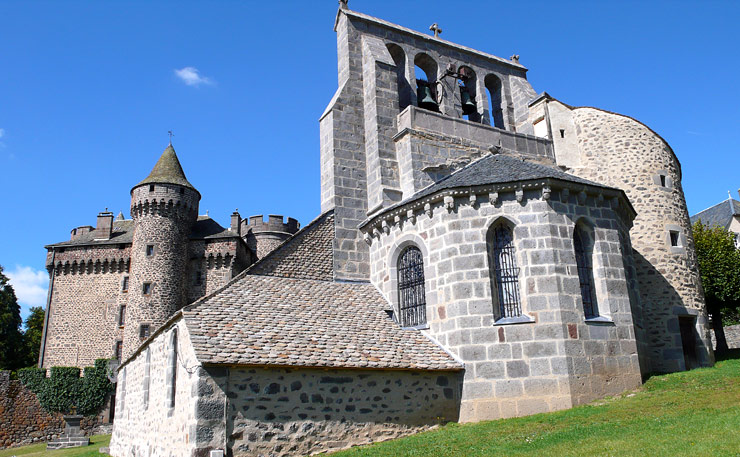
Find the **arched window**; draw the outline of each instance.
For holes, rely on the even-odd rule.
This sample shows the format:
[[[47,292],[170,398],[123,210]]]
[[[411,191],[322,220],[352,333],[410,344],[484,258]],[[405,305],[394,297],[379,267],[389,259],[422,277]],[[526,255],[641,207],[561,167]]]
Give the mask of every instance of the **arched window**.
[[[488,92],[490,113],[490,119],[491,125],[498,128],[505,129],[503,105],[503,97],[502,84],[499,78],[493,74],[489,74],[484,79],[484,84]]]
[[[573,241],[581,294],[586,319],[598,317],[598,306],[594,287],[593,266],[593,230],[582,224],[577,224],[574,230]]]
[[[439,105],[437,95],[437,89],[436,82],[438,75],[438,67],[436,62],[427,54],[422,53],[415,56],[414,60],[417,89],[417,104],[419,107],[433,111],[439,112]]]
[[[461,101],[463,117],[470,121],[476,122],[480,122],[480,115],[478,111],[477,98],[477,80],[475,72],[470,67],[462,66],[458,70],[458,74],[462,77],[459,81],[459,86]]]
[[[169,390],[168,391],[168,405],[171,409],[175,406],[176,396],[177,369],[178,359],[178,342],[177,331],[175,328],[172,332],[171,342],[170,365]]]
[[[406,76],[406,57],[402,48],[396,44],[390,43],[386,45],[396,67],[399,111],[403,111],[408,106],[412,103],[411,98],[412,89]]]
[[[494,295],[498,297],[499,313],[498,318],[510,318],[522,316],[521,301],[519,287],[519,268],[517,262],[512,228],[505,224],[498,224],[492,228],[490,239],[492,247],[491,252],[493,271],[493,278],[496,290]]]
[[[425,288],[423,257],[420,249],[415,246],[409,246],[401,254],[398,261],[398,296],[400,319],[401,326],[408,327],[422,325],[426,323],[426,311]]]

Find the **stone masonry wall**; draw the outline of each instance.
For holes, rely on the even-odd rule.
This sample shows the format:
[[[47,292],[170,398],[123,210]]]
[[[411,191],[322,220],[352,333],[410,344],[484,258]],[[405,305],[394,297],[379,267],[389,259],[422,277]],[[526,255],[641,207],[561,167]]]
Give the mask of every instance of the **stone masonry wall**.
[[[152,334],[167,318],[184,305],[187,298],[186,277],[188,262],[188,243],[192,227],[197,217],[199,196],[195,190],[174,185],[155,184],[152,192],[149,185],[138,186],[132,190],[132,207],[131,212],[135,227],[132,245],[132,262],[130,282],[129,305],[126,310],[126,325],[124,332],[123,353],[125,359],[136,350],[141,342],[139,328],[141,324],[149,324]],[[151,286],[148,294],[144,294],[143,285],[148,282]],[[146,248],[153,245],[153,255],[148,255]]]
[[[224,403],[228,404],[226,438],[234,456],[268,455],[273,456],[302,456],[400,437],[428,429],[434,425],[457,420],[459,411],[459,374],[450,372],[423,372],[297,368],[286,369],[209,367],[200,371],[198,391],[201,395],[195,408],[200,412],[198,429],[208,430],[224,418]],[[223,448],[223,437],[214,432],[213,447]],[[211,447],[199,448],[203,455]]]
[[[384,47],[390,43],[401,49],[406,61],[404,74],[411,89],[411,99],[415,100],[416,77],[413,64],[417,56],[424,55],[436,63],[437,74],[427,75],[431,78],[441,78],[448,64],[469,66],[477,76],[478,114],[483,123],[490,124],[489,103],[482,82],[488,74],[501,81],[508,129],[514,131],[516,119],[526,115],[526,102],[534,92],[526,81],[524,68],[509,61],[480,53],[439,40],[435,40],[344,10],[338,17],[337,31],[339,89],[321,118],[321,190],[322,212],[335,208],[336,239],[334,249],[334,266],[336,279],[367,280],[370,273],[367,267],[369,255],[356,227],[380,204],[389,204],[399,199],[392,138],[396,133],[394,117],[400,109],[397,78],[400,61],[396,63]],[[462,117],[456,86],[449,78],[444,81],[451,88],[441,107],[446,116]]]
[[[215,291],[223,286],[246,267],[250,258],[241,240],[225,238],[214,240],[194,240],[189,243],[188,250],[189,263],[187,268],[185,286],[187,290],[187,303],[191,303],[198,299]]]
[[[685,369],[684,359],[677,315],[695,315],[695,334],[699,363],[704,366],[712,363],[713,357],[709,344],[708,326],[689,217],[681,184],[680,164],[667,144],[648,128],[631,118],[591,108],[577,108],[572,111],[577,131],[581,166],[570,170],[573,174],[624,190],[637,213],[630,235],[635,253],[641,304],[644,311],[644,328],[638,330],[638,338],[644,338],[648,351],[644,368],[652,372],[667,372]],[[669,229],[680,232],[680,247],[670,245]],[[660,174],[666,176],[667,186],[661,186]],[[553,124],[553,132],[562,127]]]
[[[154,457],[178,457],[191,456],[198,436],[195,425],[194,399],[197,395],[197,377],[198,363],[192,351],[186,326],[180,321],[154,338],[147,347],[149,351],[149,364],[147,360],[146,348],[118,371],[114,427],[109,453],[115,457],[145,456]],[[175,399],[175,404],[172,408],[170,394],[172,375],[170,368],[173,360],[172,329],[177,329],[178,348]]]
[[[111,246],[67,248],[55,255],[56,263],[43,358],[43,367],[60,366],[92,366],[97,358],[113,358],[115,349],[115,341],[123,336],[118,324],[120,306],[128,303],[128,293],[122,290],[123,279],[128,275],[130,247]]]
[[[465,363],[466,369],[462,394],[461,421],[475,421],[530,414],[561,409],[636,387],[641,381],[627,282],[620,246],[620,232],[627,232],[620,211],[613,199],[589,195],[579,204],[580,196],[553,189],[549,201],[542,199],[542,189],[524,190],[521,202],[517,201],[515,192],[498,189],[475,194],[474,202],[466,192],[442,201],[429,201],[423,210],[398,209],[400,215],[382,221],[387,228],[371,227],[372,280],[398,312],[397,259],[403,249],[412,243],[423,252],[428,333]],[[501,325],[496,322],[497,300],[492,293],[489,228],[501,220],[513,225],[519,274],[519,287],[524,315],[531,317],[531,322]],[[583,216],[595,227],[594,271],[600,314],[606,322],[588,322],[584,317],[572,239],[574,223]]]
[[[54,439],[64,432],[64,422],[61,414],[51,414],[43,410],[35,394],[22,385],[20,380],[10,380],[10,371],[0,371],[0,449]],[[104,421],[102,415],[94,418],[83,418],[82,428],[87,436],[96,432]]]

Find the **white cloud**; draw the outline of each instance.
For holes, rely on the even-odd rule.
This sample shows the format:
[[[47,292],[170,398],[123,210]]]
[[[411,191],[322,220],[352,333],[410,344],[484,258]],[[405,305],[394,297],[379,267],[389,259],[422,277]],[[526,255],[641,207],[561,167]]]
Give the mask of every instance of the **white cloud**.
[[[24,312],[30,307],[37,306],[45,307],[49,277],[46,271],[40,270],[27,266],[16,265],[14,270],[4,272],[9,279],[9,281],[14,290]]]
[[[2,138],[5,134],[5,130],[1,128],[0,129],[0,138]]]
[[[184,67],[184,68],[174,70],[175,75],[183,81],[187,85],[196,87],[202,84],[211,85],[215,83],[210,77],[201,76],[198,69],[194,67]]]

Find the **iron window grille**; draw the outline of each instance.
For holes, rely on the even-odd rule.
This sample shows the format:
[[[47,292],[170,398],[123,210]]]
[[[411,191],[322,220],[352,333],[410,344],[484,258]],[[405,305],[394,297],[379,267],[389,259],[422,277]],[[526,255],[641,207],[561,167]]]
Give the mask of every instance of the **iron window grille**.
[[[416,246],[410,246],[403,251],[398,261],[398,293],[401,326],[410,327],[426,324],[425,282],[424,277],[423,257],[421,252]]]
[[[512,230],[506,226],[500,226],[495,228],[494,232],[493,247],[494,271],[501,318],[518,317],[522,315],[521,302],[518,277],[520,269],[517,265],[515,246],[514,246]]]
[[[139,337],[142,339],[148,338],[150,335],[150,325],[148,324],[141,324],[140,327],[139,333]]]
[[[124,276],[122,282],[122,292],[126,292],[128,291],[129,283],[129,278],[128,276]]]
[[[126,305],[122,305],[120,306],[119,315],[119,326],[122,327],[125,325],[125,317]]]
[[[577,227],[574,231],[574,247],[580,286],[581,295],[583,303],[584,313],[586,318],[593,318],[598,316],[597,309],[597,304],[594,286],[592,258],[592,249],[586,249],[583,238],[582,229]]]

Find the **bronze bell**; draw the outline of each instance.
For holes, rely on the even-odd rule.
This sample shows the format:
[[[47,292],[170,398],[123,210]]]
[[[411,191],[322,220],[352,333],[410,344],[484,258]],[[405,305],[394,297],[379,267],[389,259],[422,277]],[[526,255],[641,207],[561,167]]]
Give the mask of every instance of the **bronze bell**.
[[[418,107],[437,112],[439,110],[439,106],[435,98],[431,87],[428,82],[424,81],[417,81],[417,91]]]
[[[475,100],[470,94],[468,88],[464,86],[460,86],[461,98],[462,110],[463,114],[468,115],[472,114],[477,112],[477,108]]]

